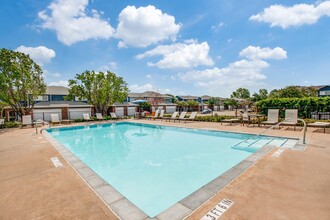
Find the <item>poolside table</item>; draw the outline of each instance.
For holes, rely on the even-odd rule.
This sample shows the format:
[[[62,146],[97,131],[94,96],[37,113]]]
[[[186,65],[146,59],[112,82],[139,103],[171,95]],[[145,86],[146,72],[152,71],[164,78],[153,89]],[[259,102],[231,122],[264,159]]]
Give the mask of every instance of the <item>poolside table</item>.
[[[252,116],[253,117],[257,118],[258,122],[258,127],[260,127],[261,123],[261,119],[259,119],[265,115],[262,114],[248,114],[249,120]]]

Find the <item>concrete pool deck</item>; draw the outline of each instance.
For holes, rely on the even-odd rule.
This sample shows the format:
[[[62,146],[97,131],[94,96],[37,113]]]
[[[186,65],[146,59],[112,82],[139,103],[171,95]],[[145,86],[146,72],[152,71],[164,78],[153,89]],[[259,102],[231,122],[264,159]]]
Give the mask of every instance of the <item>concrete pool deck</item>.
[[[326,134],[320,133],[311,133],[314,129],[310,129],[306,136],[310,143],[305,151],[286,150],[277,158],[271,156],[275,149],[259,160],[249,169],[219,192],[214,194],[212,198],[192,213],[187,219],[200,219],[225,197],[236,202],[220,219],[286,219],[330,219],[330,133],[328,128]],[[35,129],[27,128],[25,129],[0,129],[0,136],[0,219],[36,219],[40,218],[55,219],[119,219],[86,184],[63,158],[48,142],[43,135],[35,134]],[[238,125],[230,126],[217,123],[196,122],[180,123],[139,120],[133,122],[153,123],[176,126],[253,133],[259,133],[265,129],[255,127],[245,127]],[[265,133],[269,135],[296,137],[301,137],[303,132],[287,130],[272,130]],[[57,156],[64,167],[55,168],[50,159]]]

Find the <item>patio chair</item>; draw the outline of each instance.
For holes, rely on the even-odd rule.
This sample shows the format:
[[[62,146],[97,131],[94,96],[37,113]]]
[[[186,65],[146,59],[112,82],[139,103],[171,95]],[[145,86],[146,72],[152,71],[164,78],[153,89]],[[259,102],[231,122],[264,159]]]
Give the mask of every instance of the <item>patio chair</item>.
[[[86,121],[92,121],[92,120],[89,115],[88,113],[83,113],[83,119]]]
[[[115,112],[111,112],[110,115],[112,119],[117,120],[122,118],[117,117],[116,113]]]
[[[180,118],[174,118],[173,121],[174,123],[176,119],[177,120],[179,121],[179,122],[184,119],[187,112],[183,112],[185,111],[181,112],[180,116],[178,117]]]
[[[165,111],[166,110],[161,110],[159,116],[158,115],[157,119],[162,119],[164,117]]]
[[[222,125],[222,123],[229,123],[231,127],[232,123],[239,122],[240,122],[240,119],[236,118],[232,118],[230,119],[225,119],[221,120],[220,124]]]
[[[181,120],[185,121],[185,123],[188,121],[192,121],[196,118],[197,114],[197,112],[192,112],[189,117],[189,118],[178,119]]]
[[[324,133],[325,133],[325,129],[328,127],[330,127],[330,123],[328,122],[315,122],[313,123],[308,123],[307,126],[308,127],[322,128],[324,129]]]
[[[61,124],[60,120],[59,119],[59,115],[57,114],[51,114],[51,123],[52,125],[57,124]]]
[[[178,113],[179,112],[174,112],[171,117],[163,117],[161,120],[165,119],[165,121],[169,120],[169,122],[172,118],[173,120],[177,117]]]
[[[296,127],[296,126],[298,123],[298,110],[296,109],[286,109],[285,112],[285,119],[284,121],[280,123],[280,125],[293,126],[294,126],[294,132]]]
[[[260,123],[264,125],[264,126],[267,125],[276,125],[279,121],[279,109],[268,109],[267,121],[264,121]]]
[[[155,114],[154,116],[146,116],[146,119],[151,119],[149,120],[153,119],[158,118],[159,114],[159,110],[157,110],[156,109]]]
[[[241,121],[241,125],[247,124],[247,126],[249,126],[251,122],[250,117],[247,113],[243,113],[242,116]]]
[[[102,115],[102,113],[96,113],[96,119],[99,120],[106,120]]]
[[[4,128],[4,119],[0,119],[0,127],[3,128]]]
[[[33,127],[32,119],[31,115],[23,115],[22,118],[22,124],[21,129],[24,125],[25,126],[31,125]]]

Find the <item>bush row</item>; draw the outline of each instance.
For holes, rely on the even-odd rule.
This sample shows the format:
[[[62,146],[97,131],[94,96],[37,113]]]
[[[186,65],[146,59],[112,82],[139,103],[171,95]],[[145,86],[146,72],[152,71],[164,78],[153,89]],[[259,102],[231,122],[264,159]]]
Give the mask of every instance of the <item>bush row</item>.
[[[256,102],[256,106],[259,112],[263,114],[267,114],[268,109],[280,109],[280,116],[283,117],[285,116],[285,109],[298,109],[298,111],[299,117],[306,118],[310,118],[310,114],[313,112],[329,112],[330,110],[330,97],[307,97],[303,98],[277,98],[267,99]]]

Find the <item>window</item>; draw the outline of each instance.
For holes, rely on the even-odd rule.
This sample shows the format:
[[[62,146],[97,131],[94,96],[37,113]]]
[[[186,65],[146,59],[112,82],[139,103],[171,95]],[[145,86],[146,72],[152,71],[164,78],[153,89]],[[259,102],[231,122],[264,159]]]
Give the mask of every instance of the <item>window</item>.
[[[46,95],[42,96],[38,96],[36,100],[34,101],[48,101],[48,96]]]

